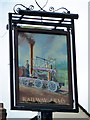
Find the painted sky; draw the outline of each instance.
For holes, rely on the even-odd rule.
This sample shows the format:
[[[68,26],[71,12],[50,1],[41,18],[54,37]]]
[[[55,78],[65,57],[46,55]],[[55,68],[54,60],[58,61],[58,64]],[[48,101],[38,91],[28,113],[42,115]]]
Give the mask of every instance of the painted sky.
[[[41,57],[47,59],[49,58],[47,57],[52,57],[56,59],[57,64],[61,63],[62,62],[66,62],[67,64],[67,46],[66,35],[59,35],[49,34],[45,34],[31,33],[33,34],[29,33],[24,33],[28,38],[31,37],[32,37],[32,38],[35,42],[33,51],[34,53],[34,59],[36,56]],[[30,62],[30,47],[29,47],[27,39],[23,37],[23,36],[19,34],[18,38],[19,48],[18,46],[19,50],[18,48],[19,58],[19,66],[24,66],[26,62],[27,58]]]

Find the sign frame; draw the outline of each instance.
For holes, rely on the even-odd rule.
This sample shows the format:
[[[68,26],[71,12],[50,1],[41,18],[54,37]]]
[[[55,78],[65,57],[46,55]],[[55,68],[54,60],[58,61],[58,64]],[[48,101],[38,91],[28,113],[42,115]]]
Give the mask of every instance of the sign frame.
[[[16,95],[14,93],[15,87],[13,86],[15,81],[13,81],[13,74],[14,70],[13,59],[13,52],[16,52],[14,51],[13,50],[13,46],[14,48],[13,44],[15,44],[13,40],[12,30],[12,26],[13,24],[11,23],[14,23],[14,28],[17,28],[17,25],[19,21],[16,23],[13,19],[12,21],[13,15],[12,17],[13,13],[9,13],[9,32],[10,48],[10,77],[11,93],[11,109],[14,110],[28,110],[37,111],[41,111],[46,110],[54,112],[56,111],[63,112],[78,112],[78,100],[77,87],[77,83],[76,68],[76,59],[75,44],[75,38],[74,23],[74,17],[73,17],[75,15],[71,15],[72,17],[70,18],[71,20],[71,25],[69,25],[71,26],[67,25],[67,29],[69,33],[72,34],[72,39],[69,34],[69,39],[70,37],[71,41],[72,41],[72,55],[73,53],[72,57],[73,67],[73,71],[74,77],[73,75],[74,81],[73,80],[74,84],[74,89],[73,87],[74,91],[75,99],[74,103],[75,101],[75,105],[74,109],[72,108],[68,108],[64,107],[66,108],[62,107],[64,108],[59,108],[60,106],[59,107],[57,106],[52,107],[52,106],[50,107],[49,105],[41,107],[39,105],[36,109],[36,105],[33,106],[33,108],[29,106],[30,107],[26,106],[17,104],[19,105],[15,105],[14,100],[15,102],[15,97]],[[63,15],[64,18],[68,16],[67,15],[65,16],[62,12],[62,15],[58,17],[61,17]],[[50,16],[51,18],[53,15],[52,16],[50,12]],[[57,33],[61,31],[56,30],[57,32]],[[20,23],[24,22],[26,21],[23,21]],[[70,27],[71,29],[71,30],[68,28]],[[69,30],[72,31],[70,33]],[[48,16],[49,16],[49,15],[47,12]],[[36,30],[37,32],[39,31],[37,30]],[[44,30],[47,31],[49,30]],[[57,14],[56,12],[55,14]],[[55,17],[55,15],[53,16]],[[32,11],[31,12],[32,14]],[[39,13],[40,15],[40,12]],[[42,15],[42,12],[41,13]],[[46,14],[45,15],[46,17]]]
[[[35,105],[35,110],[39,109],[38,108],[42,109],[46,107],[47,105],[48,104],[49,108],[54,109],[55,107],[59,109],[60,107],[60,109],[62,108],[64,109],[69,108],[67,109],[72,108],[73,104],[72,95],[73,97],[72,88],[72,79],[71,81],[72,77],[71,62],[71,56],[70,43],[69,32],[63,31],[48,30],[32,29],[19,28],[15,29],[15,79],[16,77],[15,82],[15,86],[16,96],[15,94],[16,98],[16,106],[29,106],[29,107],[31,110],[33,106],[33,110]],[[50,105],[50,103],[44,104],[45,103],[39,104],[41,103],[37,103],[31,104],[33,103],[29,104],[31,103],[19,103],[19,73],[18,58],[18,34],[20,33],[28,33],[32,34],[34,33],[39,35],[43,34],[41,35],[47,35],[45,36],[50,35],[55,35],[53,36],[57,35],[55,36],[60,35],[58,36],[63,35],[65,35],[67,40],[66,39],[67,43],[66,41],[67,45],[67,57],[68,61],[67,59],[68,63],[68,80],[69,84],[68,82],[69,90],[69,99],[70,99],[69,101],[70,105],[63,105],[55,104],[55,106],[53,102],[53,104],[51,103]],[[27,79],[29,78],[28,76]],[[24,78],[23,76],[22,78]],[[55,97],[54,99],[56,99]]]

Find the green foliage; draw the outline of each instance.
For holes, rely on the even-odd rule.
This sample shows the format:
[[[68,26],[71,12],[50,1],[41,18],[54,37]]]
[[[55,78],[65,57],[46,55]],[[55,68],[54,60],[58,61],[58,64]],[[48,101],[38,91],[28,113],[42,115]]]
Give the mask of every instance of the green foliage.
[[[56,78],[58,82],[63,83],[66,85],[64,86],[68,86],[68,71],[66,70],[58,70],[56,74]]]

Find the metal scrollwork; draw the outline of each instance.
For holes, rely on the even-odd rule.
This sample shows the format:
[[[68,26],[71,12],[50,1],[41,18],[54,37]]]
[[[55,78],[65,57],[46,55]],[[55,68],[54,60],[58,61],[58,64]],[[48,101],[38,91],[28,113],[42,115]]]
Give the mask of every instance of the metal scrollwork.
[[[46,2],[44,6],[42,7],[38,4],[37,0],[35,0],[35,1],[37,5],[40,9],[40,10],[45,11],[44,9],[48,2],[48,0]]]
[[[34,10],[34,6],[32,5],[30,5],[29,8],[31,11]]]
[[[28,8],[22,4],[16,4],[13,8],[13,10],[16,14],[20,8],[21,7],[17,7],[20,6],[26,9],[26,10],[30,9]]]
[[[13,9],[14,12],[17,13],[18,13],[18,10],[22,8],[21,7],[27,10],[29,10],[33,11],[34,10],[34,6],[32,5],[31,5],[28,7],[27,7],[22,4],[16,4]],[[63,13],[70,13],[70,11],[67,11],[69,10],[63,7],[59,8],[55,10],[55,8],[51,6],[49,9],[50,12],[56,12],[62,10],[64,10]],[[48,0],[46,2],[42,8],[37,1],[38,0],[35,0],[36,5],[39,7],[39,11],[48,12],[44,9],[48,3]],[[19,8],[19,6],[20,6],[20,7]]]
[[[70,13],[70,11],[69,11],[65,8],[63,7],[59,8],[56,10],[55,11],[54,7],[50,7],[49,10],[49,11],[54,12],[58,11],[63,9],[64,10],[63,13]]]
[[[62,12],[66,13],[70,13],[70,11],[67,11],[69,10],[63,7],[60,8],[54,11],[58,11],[62,9],[65,10]]]
[[[49,10],[49,11],[54,12],[55,11],[54,7],[50,7]]]

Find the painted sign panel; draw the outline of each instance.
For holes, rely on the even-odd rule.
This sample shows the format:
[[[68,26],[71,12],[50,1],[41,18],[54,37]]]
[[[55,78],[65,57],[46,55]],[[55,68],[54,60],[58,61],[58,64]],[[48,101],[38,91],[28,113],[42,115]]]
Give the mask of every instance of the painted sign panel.
[[[15,46],[16,68],[16,104],[23,105],[33,105],[40,106],[42,107],[47,105],[58,106],[58,105],[64,107],[72,108],[73,104],[72,99],[73,99],[72,90],[72,84],[71,59],[71,55],[70,46],[69,33],[67,32],[62,31],[36,30],[27,30],[19,29],[15,31]]]

